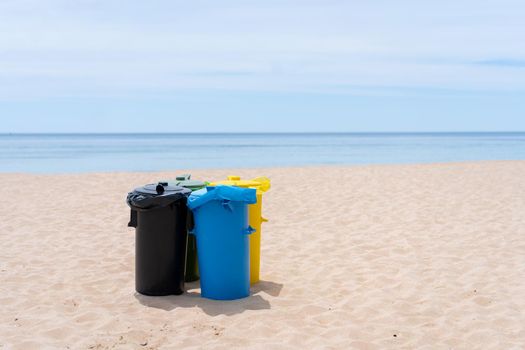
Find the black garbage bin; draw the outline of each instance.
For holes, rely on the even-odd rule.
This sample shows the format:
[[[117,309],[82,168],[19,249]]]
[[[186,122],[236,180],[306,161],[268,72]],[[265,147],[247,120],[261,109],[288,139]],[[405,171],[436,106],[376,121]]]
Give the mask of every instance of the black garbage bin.
[[[186,204],[191,190],[176,186],[170,186],[166,183],[160,183],[146,185],[136,189],[127,195],[127,203],[131,209],[131,219],[128,226],[136,228],[136,248],[135,273],[136,291],[142,294],[155,296],[166,295],[175,295],[182,294],[184,290],[185,259],[187,239],[187,220],[188,210]]]

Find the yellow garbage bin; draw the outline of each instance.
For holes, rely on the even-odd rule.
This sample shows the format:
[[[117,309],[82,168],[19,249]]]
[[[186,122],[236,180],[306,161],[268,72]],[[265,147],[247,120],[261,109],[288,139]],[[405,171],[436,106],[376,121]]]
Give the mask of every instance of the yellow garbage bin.
[[[256,188],[257,202],[248,206],[249,212],[249,225],[256,230],[255,232],[250,235],[250,283],[255,283],[259,282],[260,268],[261,234],[262,222],[267,222],[268,220],[262,217],[262,201],[263,193],[267,191],[271,187],[269,178],[264,177],[260,177],[249,180],[241,180],[239,176],[228,176],[227,180],[209,183],[209,186],[226,185],[248,188]]]

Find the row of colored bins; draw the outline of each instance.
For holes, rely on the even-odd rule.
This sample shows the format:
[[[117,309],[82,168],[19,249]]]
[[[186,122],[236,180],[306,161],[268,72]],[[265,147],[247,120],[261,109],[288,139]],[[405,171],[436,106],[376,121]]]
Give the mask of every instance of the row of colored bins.
[[[261,223],[266,220],[261,217],[262,193],[270,188],[269,180],[265,178],[258,178],[251,181],[243,181],[236,177],[229,177],[227,181],[208,184],[204,182],[191,180],[190,176],[182,176],[173,181],[167,181],[137,189],[128,195],[128,203],[132,209],[132,218],[129,225],[136,228],[136,289],[140,294],[155,295],[181,294],[183,290],[184,278],[189,282],[201,278],[201,293],[203,297],[228,300],[241,298],[249,295],[250,282],[254,283],[259,280]],[[177,223],[169,225],[162,225],[167,219]],[[190,236],[186,235],[185,227],[190,229]],[[175,239],[166,237],[171,235],[183,238]],[[177,282],[167,281],[174,278]]]

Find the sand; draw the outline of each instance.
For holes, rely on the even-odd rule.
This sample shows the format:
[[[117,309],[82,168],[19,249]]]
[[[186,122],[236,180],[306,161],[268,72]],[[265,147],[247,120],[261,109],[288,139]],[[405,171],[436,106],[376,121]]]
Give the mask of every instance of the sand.
[[[193,171],[194,178],[220,179],[233,173],[248,177],[267,175],[274,185],[265,197],[264,214],[270,221],[264,225],[262,282],[254,286],[250,298],[227,302],[200,299],[198,283],[187,284],[188,293],[182,296],[146,297],[134,293],[134,230],[126,227],[129,211],[124,200],[128,190],[142,184],[184,172],[59,175],[2,174],[0,210],[0,349],[159,349],[247,349],[383,349],[387,348],[468,349],[481,348],[508,349],[525,347],[525,162],[483,162],[450,164],[295,168]]]

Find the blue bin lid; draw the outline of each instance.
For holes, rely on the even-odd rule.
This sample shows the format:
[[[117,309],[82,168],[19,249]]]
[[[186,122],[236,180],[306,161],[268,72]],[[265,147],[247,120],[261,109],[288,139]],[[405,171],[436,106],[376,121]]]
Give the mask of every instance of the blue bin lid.
[[[242,202],[249,204],[254,204],[257,202],[256,189],[235,187],[233,186],[218,186],[214,187],[207,187],[193,192],[190,196],[187,204],[190,209],[195,209],[213,200],[224,200]]]

